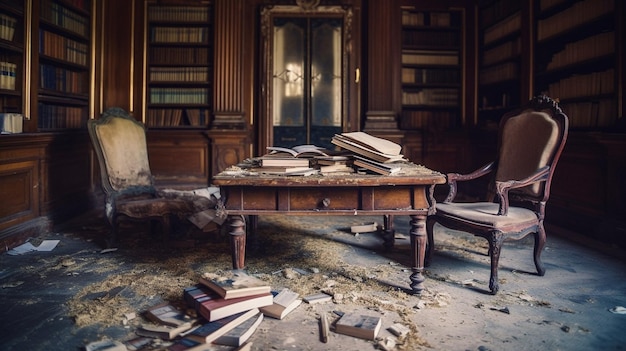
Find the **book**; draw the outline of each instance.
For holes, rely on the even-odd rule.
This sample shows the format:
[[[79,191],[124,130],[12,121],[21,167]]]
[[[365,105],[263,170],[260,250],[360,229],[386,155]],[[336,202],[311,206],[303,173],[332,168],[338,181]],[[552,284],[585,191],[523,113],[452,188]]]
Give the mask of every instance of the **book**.
[[[303,301],[309,304],[313,304],[322,303],[328,302],[332,300],[332,296],[328,294],[322,292],[314,294],[308,295],[303,298]]]
[[[263,156],[259,158],[259,166],[262,167],[310,167],[310,158],[293,158],[275,157],[271,157]]]
[[[304,173],[311,171],[315,171],[315,169],[311,167],[305,166],[307,167],[279,167],[272,166],[268,167],[254,167],[249,170],[253,172],[272,174],[277,174],[290,175],[295,174],[293,175]]]
[[[187,303],[196,310],[196,312],[210,322],[252,309],[270,305],[273,303],[273,295],[269,292],[257,295],[227,299],[223,298],[209,288],[199,285],[198,286],[184,289],[184,298]]]
[[[198,321],[192,318],[169,303],[163,303],[158,305],[151,307],[145,312],[145,316],[154,323],[159,324],[175,327],[180,327],[184,325],[188,325],[190,327]]]
[[[180,327],[173,327],[165,325],[143,324],[135,330],[136,335],[143,336],[154,338],[158,338],[164,340],[171,340],[173,339],[183,332],[188,330],[192,328],[191,324],[179,326]]]
[[[294,146],[290,148],[277,146],[269,146],[266,148],[269,152],[269,155],[283,155],[288,154],[295,158],[302,157],[326,156],[330,156],[333,152],[331,151],[319,146],[307,144],[308,145],[302,145]]]
[[[401,161],[405,160],[403,154],[394,155],[382,153],[378,151],[368,147],[366,147],[340,135],[336,134],[331,140],[333,144],[351,151],[357,154],[379,162],[387,163]]]
[[[122,343],[114,340],[100,340],[102,341],[91,342],[85,346],[85,351],[128,351],[127,347]]]
[[[225,299],[256,295],[264,293],[269,293],[271,289],[270,285],[258,278],[248,274],[244,271],[238,270],[232,270],[222,274],[206,273],[202,274],[199,280],[200,283],[208,287]]]
[[[363,157],[355,156],[354,166],[361,167],[366,169],[382,175],[389,175],[394,174],[398,172],[402,169],[402,164],[387,163],[377,162]]]
[[[346,133],[342,133],[341,136],[352,141],[357,144],[370,149],[384,154],[391,155],[400,155],[401,149],[402,149],[401,145],[395,143],[389,140],[373,136],[364,132],[350,132]]]
[[[185,338],[202,343],[211,343],[220,337],[229,332],[241,324],[259,314],[260,314],[258,307],[213,321],[204,324],[185,335]]]
[[[335,331],[338,333],[355,337],[368,340],[374,340],[376,337],[382,325],[382,319],[378,316],[370,316],[357,313],[346,313],[336,322]]]
[[[266,316],[271,317],[277,319],[282,319],[288,314],[300,305],[303,300],[299,298],[299,294],[295,292],[288,289],[283,289],[279,292],[275,291],[272,292],[273,296],[273,301],[272,305],[266,306],[258,309]]]
[[[351,167],[344,164],[336,164],[332,165],[320,165],[318,170],[322,173],[337,173],[339,172],[354,173],[354,169]]]
[[[215,344],[231,346],[235,346],[237,347],[243,345],[254,333],[264,318],[264,314],[259,312],[255,315],[249,318],[212,342]]]

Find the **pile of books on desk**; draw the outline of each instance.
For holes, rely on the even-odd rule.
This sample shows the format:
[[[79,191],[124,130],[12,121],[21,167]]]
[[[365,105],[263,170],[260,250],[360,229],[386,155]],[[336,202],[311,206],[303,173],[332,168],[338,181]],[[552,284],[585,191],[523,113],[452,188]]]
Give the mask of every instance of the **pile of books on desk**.
[[[373,136],[363,132],[351,132],[349,133],[336,134],[331,141],[335,145],[350,151],[354,153],[353,158],[354,158],[353,165],[357,168],[383,175],[388,175],[396,173],[402,169],[403,163],[407,161],[401,153],[402,146],[391,141]]]

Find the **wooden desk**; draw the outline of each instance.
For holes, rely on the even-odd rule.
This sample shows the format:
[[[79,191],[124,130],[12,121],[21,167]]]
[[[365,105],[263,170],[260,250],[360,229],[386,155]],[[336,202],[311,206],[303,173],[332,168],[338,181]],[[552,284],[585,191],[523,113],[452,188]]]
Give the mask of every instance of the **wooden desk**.
[[[412,263],[411,286],[413,293],[419,294],[423,289],[423,274],[426,239],[426,232],[425,228],[426,216],[433,213],[435,201],[433,195],[434,185],[445,183],[445,176],[421,166],[410,164],[404,169],[402,174],[384,176],[360,174],[297,176],[240,175],[230,169],[223,172],[214,177],[213,184],[220,187],[224,208],[227,213],[230,230],[233,267],[239,269],[244,267],[246,238],[246,230],[245,215],[250,217],[250,230],[255,230],[258,215],[272,214],[325,216],[334,215],[384,215],[383,237],[386,247],[391,248],[394,240],[393,215],[410,215],[410,234],[412,253]]]

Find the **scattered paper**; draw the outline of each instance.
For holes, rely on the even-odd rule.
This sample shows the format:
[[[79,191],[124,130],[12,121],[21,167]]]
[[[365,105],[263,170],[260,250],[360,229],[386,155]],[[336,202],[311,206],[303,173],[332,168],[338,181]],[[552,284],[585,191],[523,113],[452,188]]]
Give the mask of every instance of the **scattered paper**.
[[[34,251],[47,252],[52,251],[56,247],[60,240],[44,240],[40,245],[36,247],[29,242],[27,242],[8,251],[7,253],[10,255],[20,255],[25,253]]]
[[[626,308],[622,306],[617,306],[610,309],[608,310],[612,313],[619,314],[626,314]]]

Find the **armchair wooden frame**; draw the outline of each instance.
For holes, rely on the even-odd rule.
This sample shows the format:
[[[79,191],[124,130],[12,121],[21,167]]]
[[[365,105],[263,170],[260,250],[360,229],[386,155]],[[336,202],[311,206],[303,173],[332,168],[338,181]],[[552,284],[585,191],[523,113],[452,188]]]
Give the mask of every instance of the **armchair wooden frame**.
[[[568,119],[555,101],[543,94],[532,99],[527,106],[504,115],[500,123],[498,138],[498,152],[497,159],[469,174],[450,173],[446,175],[449,192],[444,201],[436,205],[436,213],[427,219],[427,234],[428,238],[427,263],[432,258],[434,249],[434,226],[436,222],[448,228],[466,232],[485,238],[489,244],[489,254],[491,262],[491,273],[488,287],[493,295],[499,290],[498,277],[498,267],[502,244],[507,240],[519,240],[530,234],[534,234],[534,263],[539,276],[543,276],[546,272],[541,260],[541,254],[546,242],[546,234],[544,226],[545,210],[550,193],[550,187],[554,171],[565,144],[568,132]],[[459,182],[471,181],[488,175],[491,176],[485,202],[455,202]]]

